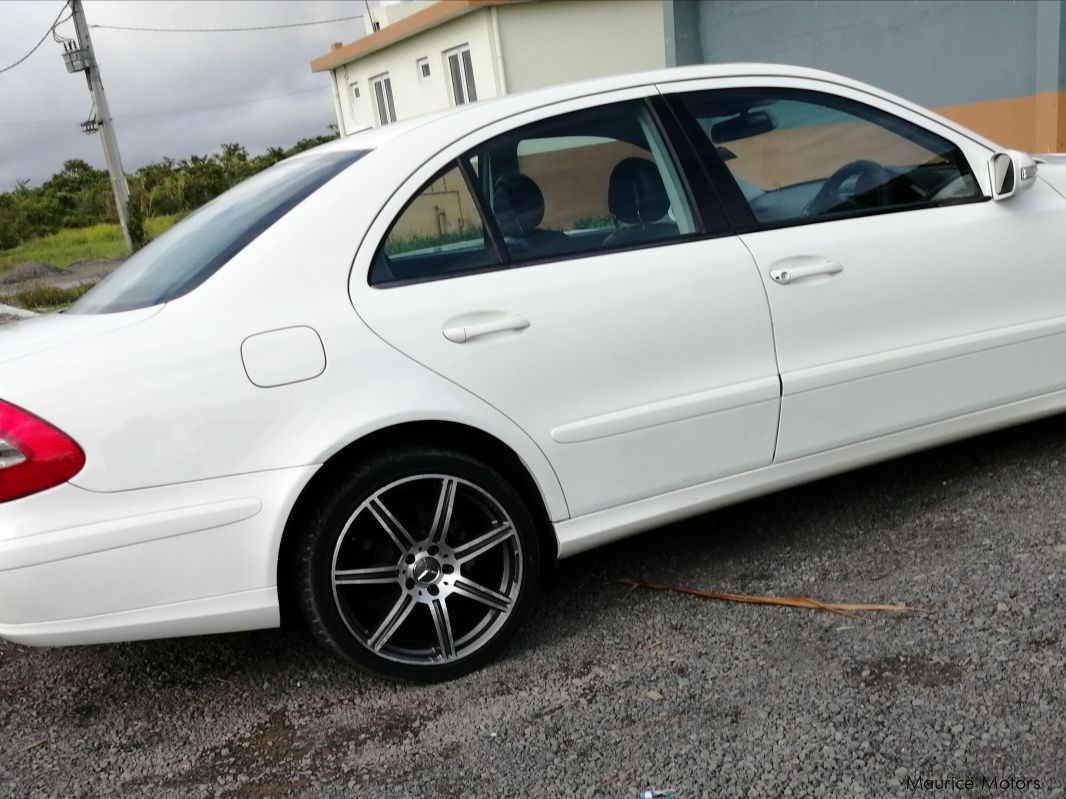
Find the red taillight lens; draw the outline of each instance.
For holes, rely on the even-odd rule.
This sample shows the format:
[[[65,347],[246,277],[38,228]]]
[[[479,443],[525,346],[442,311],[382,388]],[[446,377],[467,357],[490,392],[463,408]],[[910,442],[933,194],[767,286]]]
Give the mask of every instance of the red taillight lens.
[[[79,472],[85,463],[84,453],[76,443],[62,432],[35,416],[13,405],[0,401],[0,502],[16,499],[63,483]]]

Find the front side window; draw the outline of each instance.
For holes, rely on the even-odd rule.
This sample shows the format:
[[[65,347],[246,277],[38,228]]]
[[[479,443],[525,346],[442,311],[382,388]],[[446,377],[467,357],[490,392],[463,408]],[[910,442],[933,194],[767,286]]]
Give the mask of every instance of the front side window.
[[[130,257],[123,265],[81,298],[66,312],[78,314],[108,313],[138,309],[168,302],[195,289],[274,223],[323,185],[364,155],[365,150],[301,156],[281,162],[232,188],[205,205]]]
[[[460,105],[477,101],[477,97],[470,51],[468,46],[462,46],[446,53],[454,105]]]
[[[379,125],[386,125],[397,120],[390,77],[385,74],[370,79],[371,86],[373,91],[376,112]]]
[[[864,213],[908,209],[981,199],[980,188],[962,152],[951,142],[920,127],[869,106],[833,95],[805,90],[752,88],[709,91],[683,94],[680,99],[699,124],[705,138],[701,145],[712,148],[728,169],[759,223],[776,224]]]

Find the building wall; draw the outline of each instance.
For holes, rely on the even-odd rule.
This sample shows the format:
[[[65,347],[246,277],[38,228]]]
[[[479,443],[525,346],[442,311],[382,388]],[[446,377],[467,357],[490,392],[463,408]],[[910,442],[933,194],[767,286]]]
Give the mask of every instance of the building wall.
[[[497,7],[507,89],[509,93],[594,77],[662,68],[666,63],[663,3],[658,0],[543,0]]]
[[[459,45],[469,44],[478,99],[597,76],[659,68],[666,64],[663,4],[658,0],[545,0],[488,7],[461,16],[332,70],[337,84],[337,99],[345,133],[378,124],[369,78],[389,73],[398,120],[450,107],[453,103],[445,52]],[[429,58],[431,77],[422,79],[415,64],[422,57]],[[359,86],[360,99],[353,99],[352,86]]]
[[[495,67],[496,55],[491,26],[490,8],[465,15],[333,70],[338,82],[341,111],[347,132],[378,124],[375,114],[374,98],[369,79],[386,72],[390,76],[397,118],[403,119],[452,106],[450,77],[444,53],[465,43],[470,48],[476,92],[479,99],[495,97],[501,93]],[[431,75],[423,79],[415,63],[423,57],[428,59]],[[353,98],[352,85],[359,85],[360,95],[359,100]]]
[[[937,110],[1005,145],[1035,151],[1066,150],[1066,98],[1066,17],[1064,0],[910,0],[863,0],[669,0],[673,31],[666,36],[672,42],[677,63],[751,61],[786,63],[825,69],[868,82]],[[698,46],[691,41],[693,25],[698,33]]]

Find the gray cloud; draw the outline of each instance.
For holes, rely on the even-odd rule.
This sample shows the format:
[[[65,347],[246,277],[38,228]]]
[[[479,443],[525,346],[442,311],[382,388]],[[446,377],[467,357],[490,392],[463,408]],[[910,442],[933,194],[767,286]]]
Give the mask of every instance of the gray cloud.
[[[224,142],[239,142],[256,153],[270,146],[288,146],[300,138],[324,133],[334,120],[328,75],[311,74],[307,62],[329,50],[330,41],[350,41],[363,33],[362,19],[345,22],[273,31],[237,33],[152,33],[91,29],[127,172],[166,156],[177,158],[214,151]],[[60,47],[50,38],[21,66],[0,75],[0,192],[13,188],[17,178],[29,178],[35,185],[58,170],[67,158],[81,158],[102,169],[104,162],[99,137],[82,133],[78,124],[87,117],[92,102],[83,75],[66,73]],[[187,2],[92,0],[84,4],[89,24],[190,28],[276,25],[356,15],[366,11],[362,0],[244,0]],[[62,6],[62,0],[0,1],[0,68],[22,56],[41,37]],[[68,21],[59,31],[73,38],[73,26]]]

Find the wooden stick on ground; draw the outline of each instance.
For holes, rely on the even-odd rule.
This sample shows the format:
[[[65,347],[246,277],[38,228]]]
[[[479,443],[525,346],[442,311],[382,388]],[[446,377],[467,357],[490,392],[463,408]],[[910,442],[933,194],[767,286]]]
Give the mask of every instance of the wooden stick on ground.
[[[855,612],[860,611],[913,612],[913,608],[903,605],[866,604],[825,602],[808,597],[794,596],[789,597],[750,595],[728,593],[691,588],[631,579],[619,579],[614,582],[630,586],[626,596],[637,588],[643,588],[667,591],[724,601],[753,604],[806,608],[830,612],[856,619],[863,620]]]

